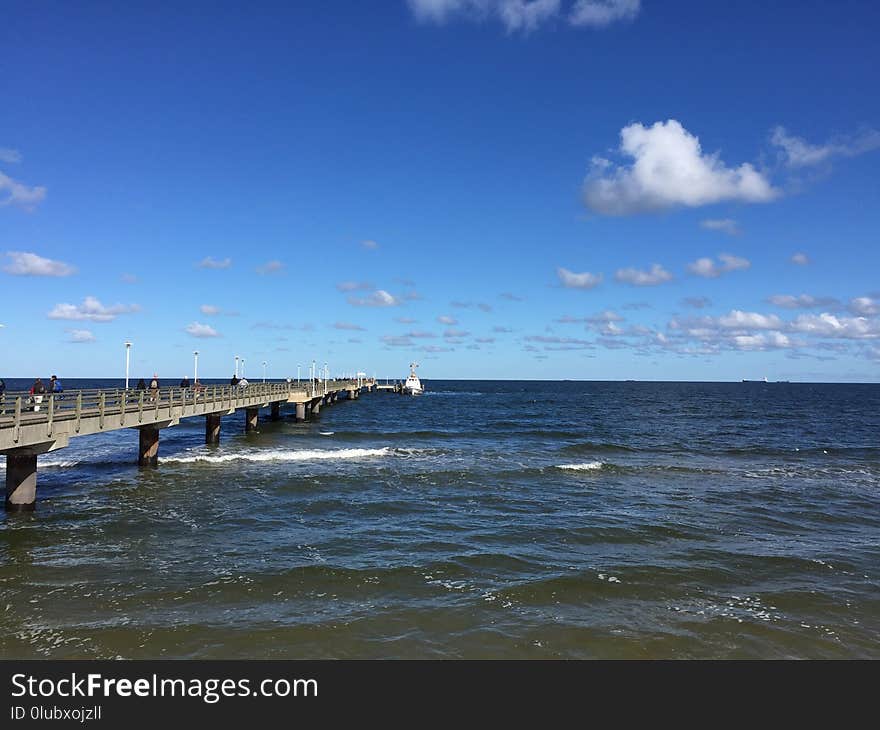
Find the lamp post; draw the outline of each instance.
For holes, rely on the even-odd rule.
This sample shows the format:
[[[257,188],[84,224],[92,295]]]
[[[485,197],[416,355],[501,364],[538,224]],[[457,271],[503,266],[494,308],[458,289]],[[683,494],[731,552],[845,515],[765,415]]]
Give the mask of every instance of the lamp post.
[[[125,348],[125,390],[128,390],[129,386],[129,381],[130,351],[132,343],[128,341],[124,342]]]
[[[193,387],[195,387],[198,382],[198,361],[199,351],[193,351],[194,359],[194,374]]]
[[[299,363],[297,366],[297,382],[299,385],[301,377],[300,375],[301,371],[301,366]]]
[[[242,379],[246,379],[245,370],[245,359],[241,357],[241,377]]]
[[[234,376],[237,380],[238,377],[239,371],[239,358],[236,354],[235,357],[235,363]]]
[[[263,361],[262,363],[263,369],[263,383],[267,382],[266,381],[266,375],[267,361]]]

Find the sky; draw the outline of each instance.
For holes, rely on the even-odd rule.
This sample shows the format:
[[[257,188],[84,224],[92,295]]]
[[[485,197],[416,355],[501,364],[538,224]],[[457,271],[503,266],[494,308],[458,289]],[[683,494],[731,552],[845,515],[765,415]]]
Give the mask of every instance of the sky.
[[[230,377],[236,356],[245,359],[248,378],[297,376],[315,361],[337,375],[359,371],[401,379],[415,360],[425,381],[442,378],[880,381],[880,96],[877,92],[879,4],[872,2],[629,0],[405,0],[274,3],[36,2],[6,7],[0,34],[0,377],[122,377],[125,341],[131,341],[131,376],[192,377],[195,350],[201,377]]]

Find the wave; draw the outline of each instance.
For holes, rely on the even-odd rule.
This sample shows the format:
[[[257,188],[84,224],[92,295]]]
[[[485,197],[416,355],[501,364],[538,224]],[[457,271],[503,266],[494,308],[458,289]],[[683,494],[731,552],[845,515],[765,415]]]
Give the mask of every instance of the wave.
[[[595,442],[580,442],[582,443],[573,444],[566,446],[561,449],[561,453],[574,454],[578,454],[596,452],[638,452],[642,450],[649,450],[646,448],[635,448],[621,444],[604,442],[599,443]]]
[[[387,447],[370,449],[362,448],[356,448],[325,450],[285,450],[262,452],[234,453],[217,455],[207,454],[196,454],[185,456],[167,457],[161,460],[165,463],[228,463],[237,461],[258,462],[289,462],[367,458],[387,456],[393,452]]]
[[[555,465],[555,468],[566,470],[585,471],[594,471],[599,470],[609,465],[603,462],[597,461],[591,461],[591,462],[568,464]]]

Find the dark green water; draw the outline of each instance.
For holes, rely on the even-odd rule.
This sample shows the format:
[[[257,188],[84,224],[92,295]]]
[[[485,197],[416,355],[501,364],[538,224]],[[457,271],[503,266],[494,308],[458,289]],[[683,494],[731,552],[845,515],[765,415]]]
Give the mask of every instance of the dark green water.
[[[880,657],[880,385],[436,382],[422,399],[376,394],[323,410],[319,422],[262,421],[259,435],[243,435],[243,414],[225,418],[220,448],[203,447],[204,423],[198,418],[162,432],[159,470],[141,471],[135,466],[136,432],[128,431],[75,440],[70,448],[40,457],[38,510],[34,515],[0,517],[0,654],[4,657],[379,658]]]

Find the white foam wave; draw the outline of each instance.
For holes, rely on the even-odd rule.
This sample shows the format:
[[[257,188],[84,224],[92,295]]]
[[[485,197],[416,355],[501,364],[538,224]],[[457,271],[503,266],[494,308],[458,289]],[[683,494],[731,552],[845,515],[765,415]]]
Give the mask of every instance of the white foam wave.
[[[587,471],[600,470],[604,465],[604,463],[599,461],[590,461],[592,462],[556,465],[556,468],[567,470]]]
[[[169,457],[162,460],[166,463],[226,463],[238,461],[257,462],[292,462],[341,459],[355,459],[386,456],[392,451],[387,447],[377,449],[357,448],[326,450],[287,450],[256,452],[243,452],[217,455],[207,454],[195,454],[188,456]]]

